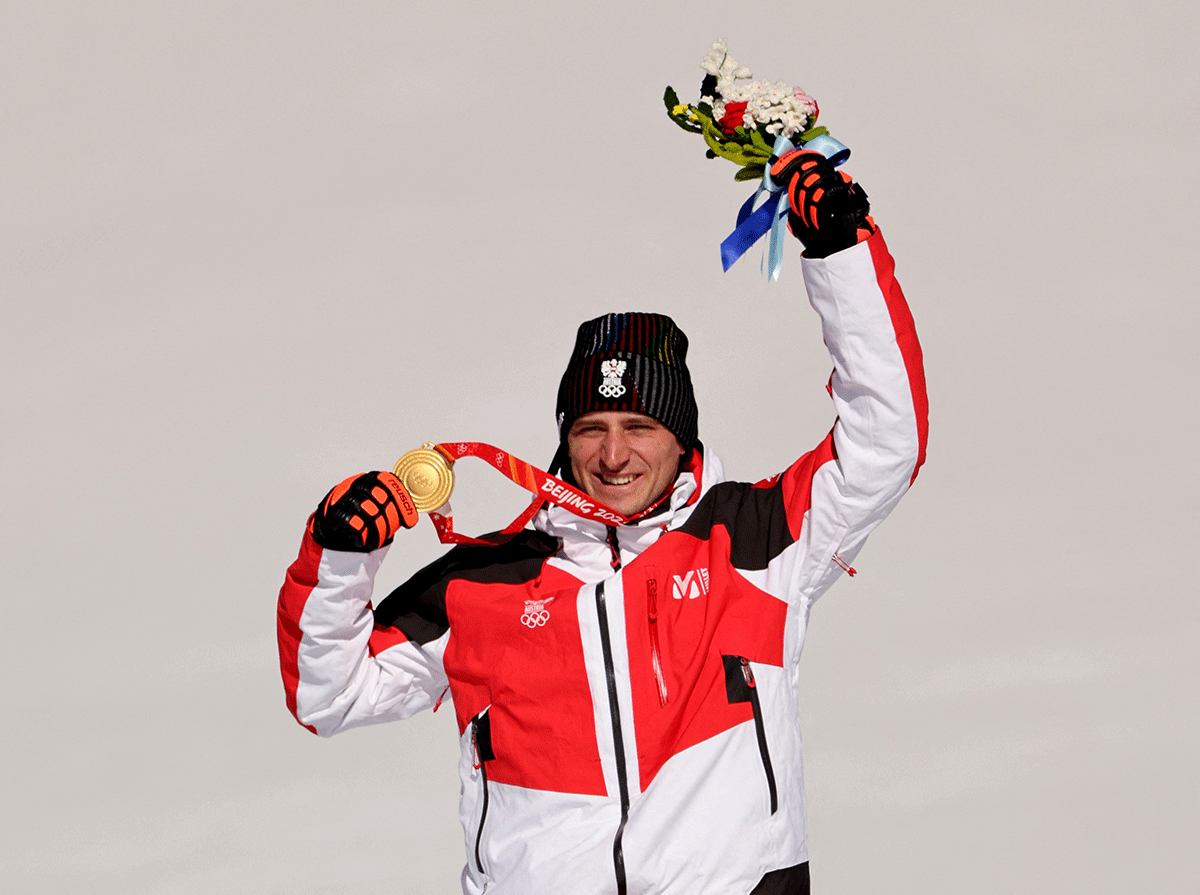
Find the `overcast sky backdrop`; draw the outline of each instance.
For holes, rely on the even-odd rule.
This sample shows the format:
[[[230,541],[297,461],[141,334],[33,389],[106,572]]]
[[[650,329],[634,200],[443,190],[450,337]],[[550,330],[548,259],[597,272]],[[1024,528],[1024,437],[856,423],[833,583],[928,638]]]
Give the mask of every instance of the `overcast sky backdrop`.
[[[1196,890],[1200,492],[1196,358],[1197,6],[1160,0],[808,3],[473,3],[49,0],[6,4],[0,15],[0,232],[3,626],[0,877],[14,893],[457,893],[462,856],[452,711],[319,741],[287,714],[276,664],[274,599],[308,513],[331,484],[429,440],[488,440],[540,465],[554,452],[553,396],[579,321],[613,309],[671,313],[690,336],[702,435],[736,478],[763,478],[815,444],[833,422],[824,386],[830,367],[791,246],[779,284],[761,278],[757,250],[724,275],[717,250],[749,188],[666,118],[660,98],[667,83],[694,100],[703,56],[717,37],[758,76],[796,83],[817,98],[887,236],[925,348],[932,421],[927,465],[915,487],[813,614],[802,670],[813,875],[818,893],[1111,893]],[[475,532],[505,524],[524,502],[521,490],[469,460],[459,467],[458,528]],[[392,548],[380,587],[393,586],[441,551],[427,521]]]

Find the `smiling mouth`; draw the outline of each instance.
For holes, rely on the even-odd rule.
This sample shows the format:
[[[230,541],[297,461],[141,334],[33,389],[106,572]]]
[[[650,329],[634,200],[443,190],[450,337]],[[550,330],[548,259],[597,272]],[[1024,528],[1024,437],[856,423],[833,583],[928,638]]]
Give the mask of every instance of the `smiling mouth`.
[[[628,484],[634,481],[638,477],[635,475],[611,476],[597,475],[597,478],[604,484],[610,486],[620,486]]]

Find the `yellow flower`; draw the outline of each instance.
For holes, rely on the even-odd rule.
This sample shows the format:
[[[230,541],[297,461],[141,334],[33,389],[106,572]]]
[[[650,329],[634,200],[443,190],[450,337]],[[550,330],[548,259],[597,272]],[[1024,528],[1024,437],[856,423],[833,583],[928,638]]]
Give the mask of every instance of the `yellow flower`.
[[[680,103],[674,106],[672,110],[672,115],[677,116],[685,112],[689,112],[688,117],[690,118],[694,117],[691,113],[688,105]]]

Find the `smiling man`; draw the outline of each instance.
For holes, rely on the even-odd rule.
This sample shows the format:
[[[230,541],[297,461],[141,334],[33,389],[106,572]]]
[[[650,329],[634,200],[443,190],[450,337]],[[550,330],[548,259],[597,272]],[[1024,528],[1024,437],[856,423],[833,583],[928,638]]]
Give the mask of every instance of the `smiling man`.
[[[390,472],[348,478],[319,503],[279,596],[279,647],[288,705],[298,721],[319,735],[406,717],[451,698],[459,732],[460,808],[467,858],[461,881],[466,895],[800,895],[810,892],[796,671],[812,604],[850,567],[868,535],[908,489],[925,457],[926,407],[920,347],[886,247],[867,212],[866,195],[818,154],[799,151],[778,161],[772,177],[789,185],[791,230],[806,246],[802,273],[835,368],[828,385],[837,415],[830,434],[781,472],[755,483],[727,481],[716,453],[701,443],[684,333],[669,317],[651,313],[611,313],[582,324],[558,391],[559,448],[551,469],[620,516],[583,515],[580,501],[544,504],[529,528],[499,545],[458,546],[372,607],[372,582],[395,534],[417,521],[410,497]]]
[[[676,476],[680,459],[685,451],[675,434],[652,418],[643,414],[600,411],[586,414],[573,423],[568,434],[568,447],[572,477],[586,493],[617,512],[633,517],[649,507],[664,495]]]
[[[688,339],[670,318],[655,313],[608,314],[580,325],[575,347],[559,387],[557,409],[561,445],[552,467],[569,469],[569,479],[596,499],[630,518],[645,511],[665,496],[676,477],[681,459],[697,444],[697,409],[686,361]]]

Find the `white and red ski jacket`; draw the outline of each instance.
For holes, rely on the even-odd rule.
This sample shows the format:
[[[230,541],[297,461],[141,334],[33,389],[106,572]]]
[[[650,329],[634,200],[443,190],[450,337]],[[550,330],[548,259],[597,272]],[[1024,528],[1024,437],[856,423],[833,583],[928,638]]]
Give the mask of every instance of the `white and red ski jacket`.
[[[807,858],[798,701],[798,667],[810,606],[851,564],[867,536],[905,494],[924,458],[926,402],[920,346],[882,236],[822,259],[803,259],[804,278],[835,366],[829,386],[838,416],[830,435],[782,473],[754,484],[724,481],[720,462],[711,451],[696,451],[684,465],[665,509],[634,524],[610,528],[557,507],[541,510],[530,529],[503,547],[458,546],[372,609],[372,582],[388,548],[365,554],[322,550],[307,534],[280,594],[278,616],[280,655],[288,706],[301,724],[324,737],[357,726],[405,718],[438,702],[449,689],[460,733],[461,818],[468,857],[461,882],[467,895],[559,895],[607,893],[682,895],[787,892]]]

